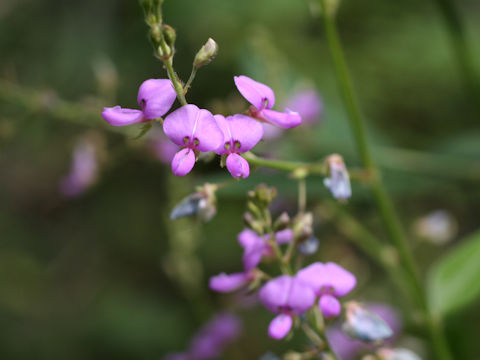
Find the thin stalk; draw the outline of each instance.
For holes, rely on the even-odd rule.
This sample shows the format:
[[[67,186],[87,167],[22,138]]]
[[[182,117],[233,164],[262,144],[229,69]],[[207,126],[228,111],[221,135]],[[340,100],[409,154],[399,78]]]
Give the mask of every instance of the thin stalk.
[[[305,178],[302,178],[298,180],[298,212],[300,213],[304,213],[306,209],[307,197],[307,190]]]
[[[431,321],[432,316],[429,310],[425,292],[415,263],[403,230],[390,198],[387,193],[373,158],[367,138],[365,126],[354,90],[337,30],[334,13],[325,0],[318,0],[322,10],[324,27],[327,40],[332,56],[338,81],[348,114],[359,154],[365,168],[372,176],[371,186],[375,201],[391,241],[397,250],[412,287],[416,290],[414,294],[428,322]],[[451,356],[449,352],[444,334],[428,326],[428,330],[438,359],[443,360],[450,360]]]
[[[193,65],[192,70],[190,76],[185,86],[184,85],[183,93],[186,94],[189,90],[193,81],[195,78],[197,72],[197,68],[194,66]]]

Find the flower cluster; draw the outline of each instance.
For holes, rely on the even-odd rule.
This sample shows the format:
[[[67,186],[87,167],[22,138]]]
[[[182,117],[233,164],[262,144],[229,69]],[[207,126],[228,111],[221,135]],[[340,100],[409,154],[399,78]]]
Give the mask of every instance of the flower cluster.
[[[275,339],[283,339],[292,328],[292,317],[303,314],[313,306],[318,298],[318,305],[324,317],[328,318],[340,315],[341,308],[338,298],[345,296],[355,287],[356,280],[353,274],[334,263],[324,263],[317,262],[306,267],[298,272],[295,276],[283,275],[270,280],[259,289],[259,299],[267,309],[274,313],[279,314],[271,323],[269,327],[269,336]],[[251,229],[245,229],[238,236],[239,243],[244,248],[243,259],[244,272],[229,274],[222,273],[210,279],[210,289],[220,292],[228,292],[237,290],[251,282],[260,278],[262,273],[257,268],[263,258],[273,254],[268,235],[261,236]],[[285,229],[275,233],[275,241],[276,245],[288,244],[293,241],[294,234],[291,229]]]
[[[268,86],[253,80],[245,76],[235,76],[234,80],[237,88],[242,95],[251,105],[246,115],[240,114],[225,117],[219,114],[214,115],[208,110],[199,108],[192,104],[185,105],[168,114],[163,121],[163,130],[166,136],[180,148],[171,161],[171,167],[174,174],[178,176],[183,176],[189,173],[194,166],[200,152],[214,152],[225,158],[226,167],[234,178],[245,178],[249,176],[250,171],[248,162],[239,154],[247,152],[257,145],[264,135],[264,129],[261,122],[269,123],[283,129],[291,128],[301,124],[302,119],[299,113],[288,110],[281,112],[272,110],[275,102],[275,96],[273,90]],[[121,126],[141,123],[159,119],[170,111],[176,97],[176,92],[170,80],[164,79],[151,79],[143,82],[139,89],[137,100],[141,110],[124,108],[117,106],[104,108],[102,115],[107,122],[114,126]]]

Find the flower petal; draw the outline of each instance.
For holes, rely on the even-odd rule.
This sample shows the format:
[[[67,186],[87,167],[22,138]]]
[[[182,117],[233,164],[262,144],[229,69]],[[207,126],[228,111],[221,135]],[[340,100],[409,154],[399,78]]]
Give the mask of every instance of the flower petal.
[[[133,109],[123,108],[119,106],[113,107],[105,107],[102,113],[102,117],[112,126],[123,126],[135,124],[143,122],[146,119],[144,119],[142,111]]]
[[[203,152],[211,151],[217,149],[223,142],[223,135],[216,122],[213,116],[209,111],[199,108],[193,104],[189,104],[181,107],[168,115],[165,119],[163,126],[164,131],[168,138],[176,144],[180,146],[188,146]]]
[[[177,176],[184,176],[189,173],[192,169],[195,163],[195,155],[194,151],[188,148],[185,148],[177,152],[172,161],[171,167],[173,173]]]
[[[269,326],[268,333],[270,337],[274,339],[279,340],[283,338],[288,334],[291,329],[292,325],[292,319],[290,315],[284,314],[280,314],[272,320]]]
[[[302,123],[302,118],[298,113],[289,111],[284,112],[280,112],[272,110],[262,110],[263,119],[268,122],[281,128],[286,129],[292,128],[297,126]]]
[[[247,152],[253,148],[262,139],[264,132],[262,124],[256,120],[248,116],[237,114],[236,115],[230,116],[226,119],[230,129],[232,141],[235,147],[235,151],[241,153]]]
[[[356,279],[354,275],[335,263],[330,262],[325,264],[325,269],[328,277],[334,289],[333,296],[340,297],[344,296],[350,292],[355,287],[356,283]]]
[[[245,273],[235,273],[231,274],[221,273],[221,274],[211,277],[209,282],[209,286],[212,290],[223,293],[237,290],[248,283],[249,279],[249,275]]]
[[[259,294],[259,298],[263,305],[272,312],[277,313],[281,311],[281,309],[287,305],[288,298],[292,281],[292,277],[287,275],[283,275],[269,281],[260,289]]]
[[[168,115],[165,119],[163,124],[163,128],[164,132],[169,139],[173,142],[179,146],[186,146],[185,139],[187,137],[191,140],[190,138],[193,134],[197,117],[199,110],[197,106],[189,104],[181,107]]]
[[[236,153],[232,153],[227,156],[226,163],[226,165],[228,170],[234,178],[240,178],[238,177],[247,178],[249,175],[249,165],[247,161],[242,157]]]
[[[257,266],[260,262],[266,249],[268,249],[268,245],[261,240],[246,249],[243,255],[242,259],[244,266],[244,271],[249,271]]]
[[[246,228],[238,235],[238,241],[241,246],[245,249],[249,248],[255,244],[259,241],[263,241],[258,234],[254,231],[250,229]]]
[[[293,239],[293,230],[291,229],[283,229],[285,230],[278,231],[275,235],[275,241],[280,245],[290,243]]]
[[[144,117],[147,119],[153,119],[161,117],[169,111],[173,104],[176,98],[176,93],[170,80],[168,79],[150,79],[143,82],[139,88],[137,99],[139,106],[143,109]]]
[[[235,76],[234,81],[237,88],[244,98],[248,101],[258,109],[266,108],[269,109],[273,107],[275,102],[275,96],[273,90],[269,87],[246,76],[240,75],[242,76]]]
[[[341,306],[339,302],[334,296],[327,294],[321,296],[319,302],[319,307],[322,312],[323,316],[326,318],[334,317],[339,315],[341,311]]]
[[[290,309],[293,314],[298,315],[302,314],[314,305],[316,297],[315,294],[311,288],[300,281],[296,278],[293,278],[287,301],[287,305]]]

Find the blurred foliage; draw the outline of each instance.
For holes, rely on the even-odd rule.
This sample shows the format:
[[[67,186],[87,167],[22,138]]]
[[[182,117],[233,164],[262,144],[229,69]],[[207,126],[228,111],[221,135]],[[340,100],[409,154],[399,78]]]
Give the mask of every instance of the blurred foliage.
[[[232,307],[233,296],[218,296],[207,291],[207,277],[222,271],[237,272],[241,265],[236,236],[242,228],[245,191],[261,181],[277,186],[281,195],[275,209],[295,212],[296,184],[286,174],[263,170],[219,192],[218,216],[205,226],[188,221],[172,225],[167,218],[172,206],[204,181],[228,181],[229,175],[214,164],[200,164],[189,177],[172,181],[168,166],[161,165],[146,146],[148,139],[132,140],[140,128],[108,132],[100,116],[101,107],[119,104],[134,108],[138,85],[148,77],[165,77],[164,69],[152,55],[140,6],[135,1],[1,0],[0,5],[0,318],[0,359],[152,359],[185,347],[194,331],[219,307]],[[369,134],[388,187],[407,226],[434,209],[448,209],[458,221],[459,239],[479,228],[480,194],[480,125],[470,99],[465,95],[441,18],[433,3],[425,1],[344,0],[339,15],[339,27],[361,103],[369,123]],[[195,54],[209,36],[219,43],[220,53],[211,64],[200,70],[188,96],[189,101],[221,112],[243,111],[244,105],[233,86],[233,75],[245,74],[274,87],[280,105],[296,88],[313,84],[324,98],[325,112],[321,123],[311,129],[295,129],[273,143],[259,147],[259,151],[280,158],[313,161],[335,152],[342,154],[353,169],[359,165],[334,76],[332,65],[319,19],[306,1],[165,0],[165,21],[177,29],[176,71],[186,81]],[[321,245],[318,259],[345,263],[358,275],[359,285],[353,297],[363,301],[384,301],[399,307],[405,313],[406,333],[423,338],[406,305],[394,292],[387,278],[320,216],[315,221]],[[104,138],[105,150],[99,182],[78,199],[65,199],[59,194],[58,181],[67,173],[74,142],[93,128]],[[267,338],[266,329],[270,316],[264,309],[241,309],[247,331],[224,359],[256,359],[269,348],[277,352],[303,344],[301,338],[280,344]],[[480,307],[476,302],[445,320],[456,359],[473,359],[479,356],[476,336],[480,331]],[[354,184],[354,198],[345,208],[383,238],[377,212],[364,184]],[[480,3],[470,0],[457,1],[465,18],[476,63],[480,69],[480,18]],[[409,238],[424,272],[437,256],[450,253],[451,243],[442,247],[419,241],[412,230]],[[307,179],[310,207],[330,196],[318,177]],[[188,281],[188,273],[195,273],[194,281]],[[455,292],[464,289],[455,283]]]

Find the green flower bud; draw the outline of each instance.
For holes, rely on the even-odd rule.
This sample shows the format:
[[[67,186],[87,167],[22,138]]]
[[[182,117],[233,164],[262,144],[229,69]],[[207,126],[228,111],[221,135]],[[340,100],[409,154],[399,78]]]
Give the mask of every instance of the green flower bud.
[[[200,67],[208,64],[217,55],[218,51],[218,46],[216,42],[211,38],[210,37],[207,41],[197,53],[195,57],[194,62],[193,64],[196,69],[200,68]]]

